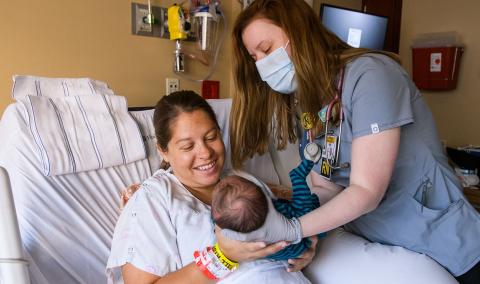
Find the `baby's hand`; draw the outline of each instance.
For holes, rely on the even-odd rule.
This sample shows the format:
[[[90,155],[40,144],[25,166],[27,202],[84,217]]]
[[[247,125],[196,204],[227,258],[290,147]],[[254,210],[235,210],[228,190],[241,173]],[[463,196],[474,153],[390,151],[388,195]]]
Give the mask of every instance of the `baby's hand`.
[[[123,208],[134,193],[139,189],[140,185],[141,184],[135,183],[122,190],[121,193],[120,208],[123,209]]]
[[[290,259],[288,260],[289,268],[286,270],[289,272],[295,272],[300,271],[311,263],[316,254],[316,248],[318,241],[318,236],[314,236],[309,238],[311,240],[311,244],[310,248],[303,252],[301,255],[294,259]]]

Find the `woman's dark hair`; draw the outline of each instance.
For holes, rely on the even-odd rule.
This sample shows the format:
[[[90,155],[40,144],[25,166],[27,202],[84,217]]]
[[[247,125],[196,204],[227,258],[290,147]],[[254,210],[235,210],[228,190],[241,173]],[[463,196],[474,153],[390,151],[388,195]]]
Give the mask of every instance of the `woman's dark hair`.
[[[181,113],[190,113],[197,110],[204,111],[216,125],[219,128],[215,113],[206,100],[193,91],[187,90],[175,92],[161,98],[156,105],[154,113],[153,121],[157,143],[162,150],[167,150],[167,146],[172,136],[172,131],[171,127]]]

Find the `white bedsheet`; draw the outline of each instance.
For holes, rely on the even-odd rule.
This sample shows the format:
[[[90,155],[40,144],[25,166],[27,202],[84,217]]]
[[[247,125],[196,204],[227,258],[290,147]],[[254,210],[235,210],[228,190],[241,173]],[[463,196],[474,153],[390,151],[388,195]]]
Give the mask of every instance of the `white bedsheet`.
[[[146,146],[148,157],[133,163],[91,171],[54,176],[44,176],[31,133],[28,128],[27,115],[19,102],[7,107],[0,122],[0,134],[2,138],[0,150],[0,164],[9,172],[22,240],[27,260],[30,264],[30,277],[33,283],[43,284],[58,283],[106,283],[105,268],[109,252],[111,239],[119,212],[120,190],[129,184],[141,182],[152,174],[159,166],[161,161],[156,152],[155,144],[156,140],[152,121],[153,110],[130,112],[139,125]],[[256,165],[262,169],[257,172],[262,179],[272,182],[279,182],[269,154],[255,157],[255,161],[247,163],[252,166]],[[228,122],[231,100],[214,100],[210,102],[217,114],[222,129],[228,127]],[[228,129],[225,129],[223,137],[228,144]]]
[[[122,188],[133,183],[143,181],[157,169],[160,162],[155,149],[155,141],[151,119],[154,110],[131,113],[139,123],[143,138],[147,145],[148,158],[134,163],[93,171],[49,177],[44,176],[37,156],[33,147],[34,143],[26,125],[25,114],[13,103],[5,111],[0,123],[0,165],[6,168],[11,180],[21,235],[26,257],[30,264],[29,272],[33,284],[106,283],[105,268],[115,224],[119,213],[119,193]],[[312,283],[332,284],[413,283],[430,283],[447,284],[456,282],[445,270],[428,257],[399,248],[370,243],[362,238],[344,232],[331,234],[323,241],[320,253],[306,271]],[[276,173],[270,155],[267,154],[247,163],[247,169],[266,181],[288,180],[285,176],[281,180]],[[282,169],[291,166],[291,160],[279,155],[274,160],[283,162]],[[228,123],[228,111],[219,116],[219,123],[224,128]],[[222,107],[229,107],[229,100],[212,102],[226,105]],[[224,139],[229,139],[225,130]]]
[[[30,276],[33,283],[106,283],[105,268],[110,246],[110,241],[119,211],[119,191],[127,185],[142,181],[152,173],[148,160],[144,159],[134,163],[93,171],[49,177],[44,176],[38,159],[33,147],[33,140],[29,135],[24,117],[15,104],[8,107],[0,123],[0,135],[3,139],[0,154],[0,164],[7,169],[11,180],[21,235],[27,259],[30,264]]]

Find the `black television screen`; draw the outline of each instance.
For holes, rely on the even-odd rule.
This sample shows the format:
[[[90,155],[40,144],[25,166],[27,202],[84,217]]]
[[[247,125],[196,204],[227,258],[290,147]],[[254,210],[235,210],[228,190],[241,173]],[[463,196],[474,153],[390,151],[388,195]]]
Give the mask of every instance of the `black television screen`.
[[[384,48],[385,37],[387,28],[388,18],[335,6],[332,5],[322,4],[320,13],[322,22],[324,26],[352,47],[359,47],[380,50]]]

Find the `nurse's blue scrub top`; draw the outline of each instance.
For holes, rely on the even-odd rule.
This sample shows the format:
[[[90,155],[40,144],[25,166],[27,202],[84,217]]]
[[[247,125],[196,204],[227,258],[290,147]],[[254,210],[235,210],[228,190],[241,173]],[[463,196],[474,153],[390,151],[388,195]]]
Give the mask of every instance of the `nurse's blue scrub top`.
[[[374,242],[400,246],[428,255],[445,267],[455,276],[462,275],[473,267],[480,259],[480,216],[463,196],[460,183],[448,163],[440,141],[432,115],[423,98],[405,71],[397,63],[386,56],[378,54],[370,54],[359,57],[346,66],[343,86],[342,103],[344,117],[339,158],[340,163],[351,162],[351,143],[354,138],[401,126],[401,135],[398,156],[389,186],[384,198],[375,210],[358,218],[345,226],[347,230],[365,237]],[[332,181],[345,187],[349,185],[350,168],[332,171]],[[319,163],[313,169],[320,174]],[[318,143],[323,144],[322,138]]]

